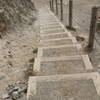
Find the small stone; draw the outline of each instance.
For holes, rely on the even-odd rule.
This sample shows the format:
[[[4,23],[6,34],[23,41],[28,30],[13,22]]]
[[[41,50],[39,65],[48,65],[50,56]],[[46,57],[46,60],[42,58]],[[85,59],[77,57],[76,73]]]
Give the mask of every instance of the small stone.
[[[16,84],[21,84],[21,81],[17,81]]]
[[[26,96],[25,95],[21,97],[20,100],[26,100]]]
[[[8,57],[12,58],[14,57],[10,54],[9,53]]]
[[[9,40],[8,42],[7,40],[7,44],[10,44]]]
[[[12,99],[16,99],[15,100],[19,98],[20,98],[20,96],[18,92],[18,91],[14,92],[12,94]]]
[[[10,97],[10,95],[6,94],[3,96],[3,99],[9,99]]]
[[[19,93],[23,93],[21,92],[26,93],[27,93],[27,88],[26,87],[24,88],[19,90]]]
[[[23,45],[23,47],[28,47],[25,45]]]
[[[19,89],[20,88],[16,87],[14,88],[9,91],[9,95],[10,95],[14,92],[18,91]]]
[[[5,77],[6,76],[0,76],[0,80],[3,80]]]
[[[85,38],[80,36],[76,36],[77,41],[84,41],[85,39]]]

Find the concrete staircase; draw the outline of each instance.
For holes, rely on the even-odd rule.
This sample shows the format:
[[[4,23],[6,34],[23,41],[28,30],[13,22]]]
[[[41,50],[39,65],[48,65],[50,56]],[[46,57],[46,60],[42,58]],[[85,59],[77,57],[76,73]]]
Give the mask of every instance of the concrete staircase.
[[[54,15],[49,9],[45,8],[39,11],[40,21],[40,35],[41,39],[40,41],[40,45],[38,49],[38,54],[36,60],[35,58],[35,63],[33,69],[34,72],[36,76],[33,76],[29,78],[28,91],[27,96],[27,100],[100,100],[100,76],[98,72],[94,72],[94,69],[89,59],[88,55],[87,55],[82,52],[82,48],[80,44],[77,43],[76,39],[72,36],[70,32],[67,31],[61,23]]]

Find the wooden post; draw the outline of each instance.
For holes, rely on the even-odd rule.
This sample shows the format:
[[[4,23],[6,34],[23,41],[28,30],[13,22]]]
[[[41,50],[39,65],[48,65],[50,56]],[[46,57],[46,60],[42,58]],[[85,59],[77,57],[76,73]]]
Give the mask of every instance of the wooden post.
[[[51,0],[49,0],[50,11],[51,9],[52,11],[52,5]]]
[[[54,0],[51,0],[52,4],[52,10],[54,13]]]
[[[61,3],[60,7],[61,5],[61,20],[63,20],[63,0],[60,0],[60,5]]]
[[[65,27],[68,29],[73,31],[77,31],[76,30],[73,26],[73,0],[69,0],[69,25]]]
[[[73,15],[73,1],[71,0],[69,0],[69,29],[72,29],[72,25]]]
[[[92,16],[91,14],[92,18],[91,16],[90,30],[89,37],[88,49],[91,53],[92,49],[93,51],[94,41],[96,29],[96,25],[97,15],[97,10],[98,8],[97,7],[93,7],[92,10]]]
[[[55,0],[56,4],[56,15],[58,15],[58,0]]]

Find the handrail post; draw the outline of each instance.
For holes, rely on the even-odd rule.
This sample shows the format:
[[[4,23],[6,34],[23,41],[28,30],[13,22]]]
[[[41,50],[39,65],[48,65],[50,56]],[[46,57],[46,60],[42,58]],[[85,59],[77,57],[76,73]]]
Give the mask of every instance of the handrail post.
[[[52,8],[53,13],[54,11],[54,0],[51,0]]]
[[[60,0],[60,5],[61,3],[60,7],[61,5],[61,20],[63,20],[63,0]]]
[[[67,29],[75,31],[75,28],[73,26],[73,0],[69,0],[69,25],[65,27],[67,28]]]
[[[97,16],[97,12],[98,8],[96,6],[92,8],[92,13],[91,17],[90,30],[89,37],[88,50],[90,53],[93,49],[94,45],[94,41],[96,29],[96,24]]]
[[[52,5],[51,0],[49,0],[50,11],[51,9],[52,11]]]
[[[55,0],[56,4],[56,15],[58,15],[58,0]]]
[[[73,1],[71,0],[69,0],[69,28],[72,29],[72,25],[73,15]]]

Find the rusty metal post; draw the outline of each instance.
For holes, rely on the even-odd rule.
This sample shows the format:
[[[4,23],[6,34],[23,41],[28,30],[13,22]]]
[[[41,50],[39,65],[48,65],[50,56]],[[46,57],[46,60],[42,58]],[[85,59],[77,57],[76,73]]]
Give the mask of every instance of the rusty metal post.
[[[56,15],[58,15],[58,0],[55,0],[56,4]]]
[[[96,29],[96,24],[97,16],[97,12],[98,8],[97,7],[93,7],[92,10],[91,20],[90,27],[89,40],[88,46],[88,50],[91,52],[93,49],[94,45],[94,41]]]
[[[60,4],[61,8],[60,7],[61,10],[61,20],[63,20],[63,0],[60,0],[60,2],[61,6]]]

